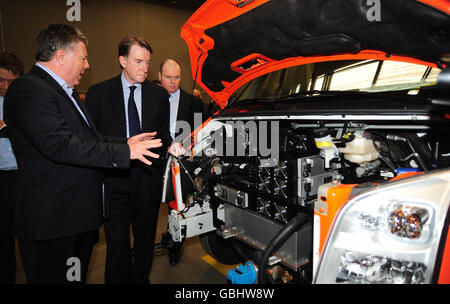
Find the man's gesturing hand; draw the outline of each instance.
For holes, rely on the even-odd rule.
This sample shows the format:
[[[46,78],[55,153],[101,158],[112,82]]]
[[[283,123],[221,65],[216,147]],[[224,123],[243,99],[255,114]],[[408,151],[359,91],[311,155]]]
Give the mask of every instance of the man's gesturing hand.
[[[127,142],[128,144],[133,143],[138,141],[149,140],[154,139],[157,133],[156,131],[152,132],[149,132],[138,134],[134,136],[129,138]]]
[[[154,158],[159,158],[159,155],[148,150],[151,149],[160,147],[162,146],[161,139],[134,140],[130,141],[131,137],[128,141],[128,144],[130,148],[130,159],[137,159],[144,163],[144,164],[150,165],[153,163],[144,157],[146,156]]]

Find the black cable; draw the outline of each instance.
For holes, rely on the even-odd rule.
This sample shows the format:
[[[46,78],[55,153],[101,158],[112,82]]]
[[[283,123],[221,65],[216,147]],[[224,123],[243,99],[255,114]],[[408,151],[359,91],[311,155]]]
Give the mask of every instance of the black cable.
[[[384,161],[385,164],[394,172],[395,172],[396,168],[393,162],[391,162],[391,160],[387,157],[380,153],[379,158]]]
[[[266,283],[266,278],[269,279],[270,283],[275,283],[270,274],[266,270],[268,261],[270,256],[286,242],[292,234],[299,230],[301,226],[305,224],[308,221],[309,217],[307,214],[302,213],[298,213],[287,225],[280,230],[270,242],[266,249],[262,258],[259,265],[258,276],[258,283],[262,284]]]
[[[386,139],[393,141],[402,142],[406,143],[409,148],[413,154],[414,157],[418,164],[422,169],[425,173],[429,171],[428,169],[423,162],[423,161],[419,153],[417,153],[408,137],[403,137],[395,135],[390,134],[386,135]]]
[[[200,192],[193,179],[190,174],[188,170],[184,165],[183,162],[180,157],[175,157],[181,166],[184,170],[187,176],[188,176],[196,190],[198,191],[196,192]]]

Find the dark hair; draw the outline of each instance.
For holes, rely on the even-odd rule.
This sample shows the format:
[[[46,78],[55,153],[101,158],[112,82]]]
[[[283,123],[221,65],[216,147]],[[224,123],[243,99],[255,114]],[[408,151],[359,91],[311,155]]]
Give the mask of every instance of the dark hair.
[[[39,33],[37,39],[36,60],[46,62],[50,61],[54,56],[56,51],[60,49],[66,49],[73,46],[73,44],[82,41],[87,47],[87,39],[83,33],[78,29],[72,25],[64,24],[51,24]]]
[[[22,76],[24,73],[24,67],[22,62],[15,54],[7,52],[2,52],[4,53],[0,53],[0,68],[2,68],[9,71],[15,75],[18,76]]]
[[[129,53],[131,48],[133,45],[137,45],[148,50],[152,55],[153,51],[149,43],[141,37],[129,36],[124,38],[120,41],[118,48],[118,57],[122,56],[127,57]]]

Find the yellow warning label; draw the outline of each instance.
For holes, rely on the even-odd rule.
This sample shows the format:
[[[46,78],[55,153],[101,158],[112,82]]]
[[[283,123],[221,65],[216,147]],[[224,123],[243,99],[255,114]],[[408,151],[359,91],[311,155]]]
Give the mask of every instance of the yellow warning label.
[[[323,148],[332,147],[332,143],[330,142],[316,142],[316,146],[319,148]]]

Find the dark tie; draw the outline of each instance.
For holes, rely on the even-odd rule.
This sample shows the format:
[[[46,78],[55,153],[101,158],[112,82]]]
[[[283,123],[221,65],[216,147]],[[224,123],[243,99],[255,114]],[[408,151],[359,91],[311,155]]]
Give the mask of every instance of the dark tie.
[[[141,133],[141,129],[140,124],[139,117],[134,98],[134,91],[136,88],[136,86],[130,86],[130,93],[128,103],[128,112],[129,132],[129,136],[131,137],[140,133]]]

